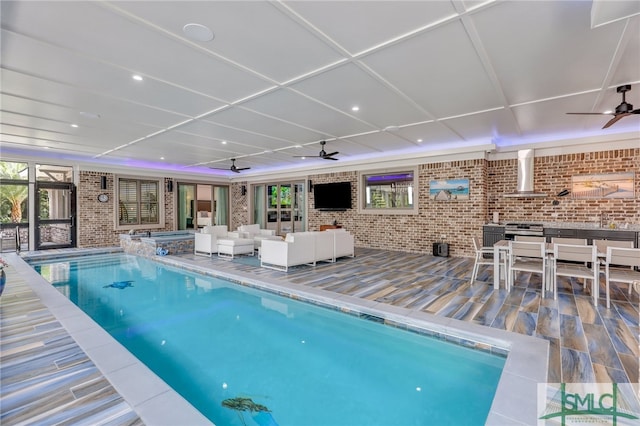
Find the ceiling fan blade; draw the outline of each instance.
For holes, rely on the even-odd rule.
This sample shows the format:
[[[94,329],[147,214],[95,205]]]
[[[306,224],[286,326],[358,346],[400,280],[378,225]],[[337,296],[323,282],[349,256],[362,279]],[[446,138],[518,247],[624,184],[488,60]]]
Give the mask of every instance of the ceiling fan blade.
[[[245,167],[241,168],[237,168],[233,171],[239,172],[240,171],[247,170],[248,170],[252,167]]]
[[[328,156],[323,156],[322,158],[326,160],[332,160],[336,161],[339,159]]]
[[[231,169],[228,168],[224,168],[212,167],[208,167],[211,169],[218,170],[222,170],[227,171]]]
[[[603,126],[603,129],[605,129],[611,126],[621,119],[622,118],[626,116],[631,115],[631,113],[621,113],[623,114],[618,114],[615,116],[610,120]]]
[[[565,114],[574,115],[616,115],[612,113],[608,113],[586,112],[568,112]]]
[[[335,155],[339,154],[339,152],[334,152],[330,153],[326,153],[321,156],[323,157],[331,157]]]

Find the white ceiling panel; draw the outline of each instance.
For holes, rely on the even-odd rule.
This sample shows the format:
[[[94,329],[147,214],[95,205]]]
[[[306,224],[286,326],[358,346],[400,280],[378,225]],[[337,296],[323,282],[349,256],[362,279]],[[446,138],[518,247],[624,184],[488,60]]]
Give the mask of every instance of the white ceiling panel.
[[[255,134],[247,131],[240,130],[233,128],[219,125],[210,121],[204,119],[191,122],[177,129],[180,133],[196,135],[201,135],[205,137],[209,140],[221,142],[224,141],[245,145],[252,146],[256,149],[275,149],[290,145],[288,142]]]
[[[409,148],[416,148],[418,144],[404,139],[391,132],[377,132],[371,134],[351,137],[348,139],[351,144],[345,144],[340,152],[349,156],[368,155],[377,153],[381,153],[405,150]]]
[[[515,138],[520,136],[518,130],[515,126],[512,118],[512,114],[509,110],[503,109],[445,120],[444,124],[448,126],[455,132],[461,135],[467,141],[485,140],[487,143],[491,143],[493,139],[508,138]]]
[[[220,107],[225,104],[203,95],[148,78],[139,82],[132,79],[131,73],[64,50],[17,35],[4,32],[3,37],[9,38],[7,45],[19,52],[30,52],[24,55],[7,53],[13,60],[3,65],[17,72],[32,70],[43,70],[36,75],[43,79],[84,91],[93,96],[98,95],[116,98],[124,102],[136,103],[158,109],[194,116]]]
[[[423,121],[427,118],[424,112],[399,94],[352,63],[344,65],[290,86],[295,90],[332,106],[344,112],[358,117],[382,129],[390,125],[396,125],[411,120],[415,122]],[[356,105],[361,107],[357,113],[352,113],[351,108]],[[345,99],[350,103],[344,105]]]
[[[369,66],[428,111],[439,118],[445,117],[502,106],[502,102],[496,94],[488,77],[461,23],[453,22],[387,48],[364,58],[363,62]]]
[[[499,147],[564,139],[640,132],[640,113],[623,118],[607,129],[601,129],[611,116],[570,116],[566,112],[613,110],[623,100],[616,87],[631,84],[626,101],[640,108],[640,16],[624,17],[618,6],[614,22],[592,28],[592,1],[486,1],[464,0],[420,1],[126,1],[5,1],[0,1],[0,139],[4,156],[25,154],[90,163],[234,178],[234,174],[192,166],[204,162],[227,165],[234,156],[252,166],[247,175],[315,167],[329,171],[360,158],[386,158],[445,148],[473,150],[472,144],[493,142]],[[188,23],[207,25],[216,36],[212,41],[189,40],[182,29]],[[321,140],[327,140],[327,152],[339,151],[339,161],[301,160],[294,155],[319,153]],[[140,84],[130,79],[135,72],[145,78]],[[598,20],[613,13],[595,10]]]
[[[451,131],[443,122],[430,122],[429,123],[425,123],[401,128],[397,131],[395,133],[408,140],[421,144],[421,146],[426,147],[436,144],[446,144],[458,142],[460,140],[460,136]]]
[[[600,87],[612,60],[615,47],[622,32],[622,23],[592,30],[589,25],[590,15],[590,2],[580,1],[526,1],[522,2],[504,2],[471,16],[509,103],[513,104],[589,90]],[[581,45],[585,48],[575,48]]]
[[[347,135],[376,130],[374,126],[364,123],[307,98],[288,90],[283,90],[274,93],[270,93],[254,100],[248,101],[244,106],[253,110],[288,121],[292,121],[312,130],[327,130],[327,135]]]
[[[285,1],[287,6],[315,25],[317,28],[352,54],[366,50],[442,20],[455,14],[455,10],[451,2],[439,1],[397,1],[392,1]]]
[[[149,8],[142,1],[118,3],[118,6],[159,26],[179,37],[186,37],[181,30],[186,23],[197,23],[209,27],[216,36],[211,42],[197,42],[203,48],[221,55],[237,63],[242,64],[269,78],[279,82],[284,82],[323,66],[327,63],[340,60],[340,55],[306,28],[288,18],[270,2],[227,1],[195,2],[174,1],[158,2],[154,8]]]
[[[237,129],[241,129],[258,134],[268,129],[269,133],[266,137],[280,139],[285,143],[290,143],[295,144],[316,141],[322,138],[323,135],[281,120],[274,119],[243,108],[236,107],[232,107],[206,117],[202,120],[209,122]]]
[[[591,24],[595,27],[617,21],[640,14],[640,2],[631,1],[593,0],[591,15],[592,19]]]
[[[620,56],[620,61],[614,71],[613,82],[636,82],[640,73],[640,43],[640,18],[635,18],[629,22],[626,28],[625,39],[627,43],[626,47]]]
[[[78,122],[80,113],[87,112],[99,115],[103,120],[130,121],[147,126],[158,127],[167,127],[174,123],[184,120],[188,116],[182,116],[150,106],[127,102],[106,95],[104,96],[89,92],[65,85],[4,70],[0,79],[3,88],[10,88],[11,92],[5,92],[2,101],[2,109],[27,115],[41,116],[70,123]],[[109,130],[118,133],[118,127],[113,127]]]
[[[7,20],[6,27],[16,32],[83,54],[146,76],[162,79],[196,91],[228,101],[237,100],[269,87],[268,83],[252,74],[201,50],[189,47],[184,43],[157,30],[151,25],[144,25],[138,20],[116,14],[117,7],[109,8],[107,2],[103,7],[100,2],[79,1],[75,2],[47,1],[41,2],[26,2],[19,9],[24,9],[15,19]],[[177,1],[174,7],[181,7]],[[56,19],[49,18],[56,15]]]
[[[591,116],[575,115],[567,115],[566,112],[590,112],[590,107],[595,101],[597,97],[598,93],[590,93],[577,96],[557,99],[514,107],[513,111],[524,133],[532,135],[561,132],[565,130],[567,120],[574,121],[574,125],[576,129],[582,129],[586,119]],[[603,125],[611,117],[599,116],[597,117]]]

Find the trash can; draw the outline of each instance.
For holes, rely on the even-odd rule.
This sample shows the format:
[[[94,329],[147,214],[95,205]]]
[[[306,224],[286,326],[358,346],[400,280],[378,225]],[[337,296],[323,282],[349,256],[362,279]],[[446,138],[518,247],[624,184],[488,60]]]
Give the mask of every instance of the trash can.
[[[437,242],[433,243],[433,256],[446,257],[450,256],[449,255],[449,245],[448,243],[440,242]]]

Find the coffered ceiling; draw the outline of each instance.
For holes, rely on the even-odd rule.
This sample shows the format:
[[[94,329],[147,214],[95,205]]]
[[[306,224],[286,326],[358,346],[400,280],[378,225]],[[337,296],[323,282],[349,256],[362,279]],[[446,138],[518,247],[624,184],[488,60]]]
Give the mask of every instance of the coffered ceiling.
[[[625,117],[606,130],[602,128],[611,115],[569,115],[565,112],[601,112],[614,109],[623,100],[615,87],[631,83],[626,100],[640,108],[640,1],[277,1],[1,1],[1,137],[3,157],[26,155],[110,167],[128,167],[236,177],[234,173],[209,168],[228,168],[235,157],[237,167],[252,167],[241,174],[252,176],[279,170],[333,167],[369,159],[419,155],[440,149],[467,149],[488,144],[504,147],[577,138],[619,134],[640,138],[640,114]],[[200,42],[184,31],[187,24],[198,24],[196,37],[211,29],[214,39]],[[327,152],[339,151],[336,162],[317,158],[324,139]]]

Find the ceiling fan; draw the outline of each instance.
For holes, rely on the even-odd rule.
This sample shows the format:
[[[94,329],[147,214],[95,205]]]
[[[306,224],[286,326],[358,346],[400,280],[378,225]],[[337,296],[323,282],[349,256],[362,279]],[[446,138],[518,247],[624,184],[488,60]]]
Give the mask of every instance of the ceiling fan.
[[[238,168],[235,164],[236,159],[232,157],[231,162],[232,160],[232,164],[229,169],[225,168],[221,168],[211,167],[212,169],[221,170],[228,170],[236,173],[240,173],[241,171],[250,169],[250,167],[248,167]]]
[[[327,160],[332,160],[337,161],[338,159],[336,158],[332,158],[336,155],[340,153],[336,151],[337,152],[326,153],[324,149],[325,145],[326,145],[326,141],[322,141],[320,142],[321,146],[321,150],[317,156],[319,158],[321,158]],[[298,158],[315,157],[313,156],[293,156]]]
[[[622,103],[616,107],[614,112],[608,112],[598,113],[594,112],[586,113],[568,113],[566,114],[581,115],[613,115],[613,118],[608,121],[603,127],[603,129],[608,128],[622,118],[629,115],[636,114],[640,114],[640,109],[633,109],[633,105],[626,102],[625,96],[625,92],[630,91],[631,89],[631,85],[625,85],[617,87],[617,93],[622,93]]]

